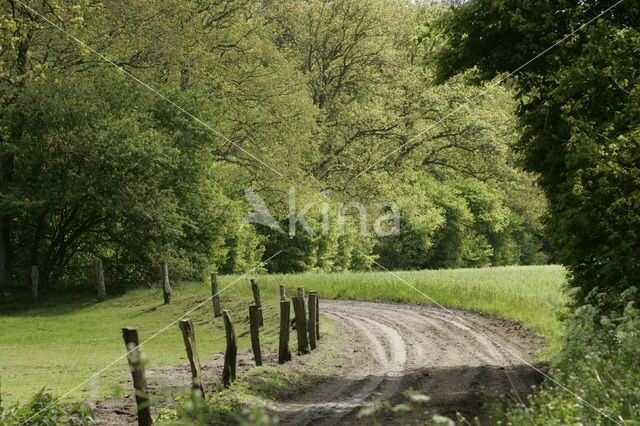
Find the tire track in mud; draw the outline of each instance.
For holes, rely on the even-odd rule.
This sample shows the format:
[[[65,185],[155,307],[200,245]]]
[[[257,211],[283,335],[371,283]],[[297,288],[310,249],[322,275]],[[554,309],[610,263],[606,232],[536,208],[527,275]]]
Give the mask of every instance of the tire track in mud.
[[[477,416],[483,424],[488,421],[488,414],[483,407],[486,400],[508,393],[520,399],[530,391],[531,386],[540,382],[540,374],[521,360],[532,361],[535,350],[539,348],[542,342],[514,323],[464,311],[448,310],[433,306],[330,300],[321,300],[321,314],[339,324],[341,331],[341,372],[325,377],[311,392],[272,405],[269,410],[280,419],[280,424],[317,424],[358,423],[355,415],[366,403],[375,398],[397,402],[402,400],[402,393],[411,387],[431,397],[430,408],[442,414],[454,416],[457,411],[470,418]]]

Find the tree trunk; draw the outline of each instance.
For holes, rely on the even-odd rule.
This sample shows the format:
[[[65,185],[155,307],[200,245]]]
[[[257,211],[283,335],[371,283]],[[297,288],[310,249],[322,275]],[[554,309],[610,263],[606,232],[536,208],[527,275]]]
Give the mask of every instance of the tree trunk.
[[[8,288],[11,284],[11,249],[9,227],[9,218],[3,215],[0,219],[0,291]]]

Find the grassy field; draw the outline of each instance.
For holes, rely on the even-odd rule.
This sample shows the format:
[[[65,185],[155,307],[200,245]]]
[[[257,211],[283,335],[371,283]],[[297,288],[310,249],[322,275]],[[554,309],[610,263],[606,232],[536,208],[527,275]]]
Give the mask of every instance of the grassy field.
[[[124,354],[120,331],[123,326],[138,326],[145,339],[209,297],[211,288],[206,283],[180,283],[174,285],[172,305],[162,305],[162,291],[154,289],[133,290],[100,304],[95,303],[89,293],[45,298],[36,308],[23,308],[20,304],[4,302],[0,305],[0,373],[3,400],[7,403],[23,400],[45,386],[59,396],[66,393]],[[560,346],[561,324],[555,319],[555,312],[561,309],[564,301],[560,288],[564,280],[564,269],[554,266],[533,266],[429,271],[397,272],[398,276],[443,305],[472,310],[520,322],[537,334],[548,338],[549,344],[542,357],[546,357]],[[285,284],[291,295],[297,286],[319,291],[321,297],[351,299],[393,301],[428,304],[432,302],[390,274],[383,272],[357,273],[274,275],[258,275],[264,307],[273,307],[265,310],[265,326],[261,336],[263,345],[277,347],[278,302],[278,284]],[[219,278],[222,306],[233,311],[241,348],[249,348],[247,306],[252,300],[248,276],[234,283],[238,276],[224,276]],[[173,326],[143,345],[151,367],[187,361],[180,331]],[[99,397],[119,388],[113,384],[128,377],[126,359],[121,359],[103,371],[98,377],[81,385],[67,396],[66,400],[81,400],[90,395]],[[201,361],[211,359],[224,349],[224,332],[220,319],[196,327],[196,337]],[[212,318],[212,306],[209,302],[189,315],[194,321]]]

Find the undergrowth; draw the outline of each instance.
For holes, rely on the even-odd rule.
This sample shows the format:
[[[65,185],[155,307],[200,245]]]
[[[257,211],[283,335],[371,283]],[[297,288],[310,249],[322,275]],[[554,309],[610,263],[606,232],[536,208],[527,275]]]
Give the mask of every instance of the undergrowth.
[[[640,424],[640,345],[640,310],[632,302],[628,302],[622,314],[604,314],[591,305],[581,306],[568,318],[566,344],[553,361],[549,374],[555,382],[547,380],[539,390],[529,397],[529,406],[519,405],[506,410],[502,407],[496,410],[495,424],[526,424],[565,425],[570,424]],[[622,298],[631,300],[632,290]]]

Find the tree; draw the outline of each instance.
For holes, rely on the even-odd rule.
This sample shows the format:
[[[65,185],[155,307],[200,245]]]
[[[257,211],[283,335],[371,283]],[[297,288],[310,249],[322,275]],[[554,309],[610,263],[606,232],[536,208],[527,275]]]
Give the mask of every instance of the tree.
[[[208,150],[216,136],[202,130],[188,118],[169,113],[166,103],[143,92],[132,82],[121,83],[119,75],[97,69],[88,80],[84,74],[75,76],[54,74],[26,89],[18,102],[7,111],[2,124],[14,136],[6,146],[12,148],[14,165],[12,184],[5,187],[5,209],[15,212],[18,225],[11,236],[15,244],[14,259],[23,271],[30,264],[39,265],[42,288],[58,280],[76,259],[91,255],[119,261],[145,263],[156,262],[161,259],[185,259],[203,271],[213,262],[222,263],[223,259],[216,259],[214,249],[222,248],[236,208],[215,185],[217,175],[225,167],[211,162]],[[181,103],[195,107],[198,102],[185,96]]]
[[[439,53],[439,74],[441,79],[475,66],[475,78],[482,80],[515,69],[542,52],[572,30],[577,30],[572,36],[522,69],[514,79],[519,106],[517,112],[521,133],[518,147],[524,156],[524,168],[538,174],[539,182],[549,201],[549,233],[556,248],[559,261],[570,269],[576,303],[595,303],[610,310],[618,307],[619,295],[627,289],[639,286],[640,218],[638,211],[640,197],[639,160],[640,54],[638,56],[640,3],[636,1],[623,2],[613,7],[614,1],[509,1],[475,0],[453,10],[450,18],[444,24],[449,43]]]
[[[124,69],[140,78],[228,137],[220,137],[168,103],[139,86],[21,4],[9,0],[0,5],[2,39],[0,73],[2,109],[0,132],[0,198],[0,289],[9,286],[12,263],[18,262],[18,270],[31,263],[40,265],[42,284],[59,279],[70,264],[99,254],[111,259],[147,262],[169,257],[190,263],[203,273],[209,264],[225,265],[227,251],[242,217],[242,188],[258,177],[268,189],[278,185],[278,178],[246,153],[250,151],[270,165],[283,158],[283,149],[306,132],[305,100],[289,79],[295,72],[271,45],[269,31],[256,3],[220,0],[215,2],[131,2],[70,4],[66,2],[46,1],[33,6],[40,14],[83,40]],[[277,168],[295,175],[298,163],[287,160]],[[304,152],[304,143],[291,150],[292,159]],[[234,263],[243,263],[236,250]]]
[[[459,76],[440,86],[433,84],[433,57],[447,39],[439,33],[427,33],[428,24],[447,14],[446,6],[375,0],[252,1],[248,0],[117,0],[106,3],[45,0],[26,7],[11,0],[0,3],[0,44],[0,163],[0,288],[35,264],[41,268],[42,285],[71,278],[74,270],[100,255],[106,265],[117,263],[151,264],[165,259],[194,272],[190,279],[213,269],[223,272],[242,272],[264,257],[284,248],[286,252],[267,267],[275,271],[367,269],[371,261],[359,253],[380,254],[394,261],[393,252],[402,251],[397,267],[470,266],[511,263],[523,258],[515,234],[523,235],[533,259],[538,240],[530,237],[538,217],[515,204],[508,215],[506,193],[520,187],[522,175],[514,171],[509,145],[513,135],[513,102],[507,90],[495,90],[468,110],[452,113],[483,91],[469,83],[469,75]],[[340,204],[359,200],[372,213],[380,200],[400,203],[408,226],[406,235],[383,242],[358,235],[359,220],[353,211],[347,215],[345,235],[308,236],[301,232],[292,237],[249,225],[238,231],[249,208],[243,191],[250,186],[266,201],[277,221],[287,222],[289,187],[295,185],[299,207],[306,201],[330,205],[334,224]],[[39,17],[30,7],[101,53],[112,62],[108,63]],[[317,208],[308,219],[317,229],[324,226]],[[370,214],[366,224],[371,230],[374,218]],[[393,156],[377,161],[396,148]]]
[[[19,99],[30,83],[44,78],[49,71],[68,66],[77,56],[78,50],[76,45],[60,32],[53,31],[36,15],[13,0],[2,1],[0,8],[0,31],[3,35],[0,41],[0,119],[6,123],[7,114]],[[10,284],[12,275],[11,266],[13,256],[12,233],[16,226],[16,220],[19,213],[13,206],[14,199],[6,192],[6,188],[14,184],[15,155],[11,141],[15,136],[6,125],[0,128],[0,290],[7,288]],[[47,17],[63,24],[70,31],[82,24],[82,7],[61,2],[45,2],[46,10],[42,12]]]

